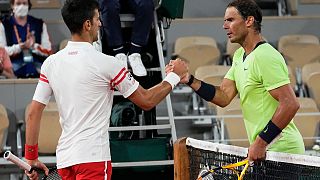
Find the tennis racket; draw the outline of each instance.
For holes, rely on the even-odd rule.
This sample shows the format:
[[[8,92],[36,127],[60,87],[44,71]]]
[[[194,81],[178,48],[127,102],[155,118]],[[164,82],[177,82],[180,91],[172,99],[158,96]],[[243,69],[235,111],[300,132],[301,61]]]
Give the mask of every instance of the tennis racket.
[[[242,180],[249,166],[253,163],[248,161],[250,160],[246,159],[235,163],[223,166],[218,166],[214,168],[210,169],[209,169],[206,167],[201,169],[198,176],[197,180],[212,180],[216,179],[227,180],[231,178],[226,178],[225,176],[221,175],[221,176],[217,178],[213,176],[217,174],[216,172],[222,169],[229,169],[231,170],[237,175],[238,179],[238,180]],[[266,148],[267,149],[278,140],[279,140],[282,136],[281,132],[276,138],[271,141]],[[241,172],[237,170],[236,171],[236,167],[242,167],[240,166],[244,166],[244,167]]]
[[[32,167],[24,161],[19,158],[13,154],[9,151],[6,151],[4,154],[4,159],[7,159],[5,160],[10,161],[20,167],[21,169],[26,170],[29,172],[36,171],[39,173],[40,179],[45,180],[61,180],[61,178],[59,175],[56,167],[49,168],[49,172],[48,176],[45,175],[43,170],[42,170],[35,168]]]
[[[206,180],[223,179],[230,179],[221,175],[219,178],[219,176],[215,176],[213,175],[218,175],[217,171],[224,169],[228,169],[231,170],[237,175],[238,179],[238,180],[242,180],[250,164],[248,160],[246,159],[247,160],[240,161],[236,163],[230,164],[223,166],[221,166],[215,167],[211,169],[205,168],[201,169],[201,170],[198,176],[197,180]],[[241,170],[243,171],[236,170],[236,167],[240,167],[243,166],[245,167]]]

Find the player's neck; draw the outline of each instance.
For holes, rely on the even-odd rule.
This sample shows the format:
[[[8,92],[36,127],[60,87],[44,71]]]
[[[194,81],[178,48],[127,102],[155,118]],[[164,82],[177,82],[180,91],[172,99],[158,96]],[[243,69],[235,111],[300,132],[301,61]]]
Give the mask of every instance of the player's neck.
[[[73,40],[71,41],[80,42],[87,42],[91,44],[92,44],[92,41],[90,37],[85,35],[73,34],[71,39]]]
[[[263,41],[263,39],[260,33],[252,35],[250,35],[252,36],[248,35],[242,45],[243,49],[244,48],[246,55],[250,54],[255,48],[258,43],[262,41]]]

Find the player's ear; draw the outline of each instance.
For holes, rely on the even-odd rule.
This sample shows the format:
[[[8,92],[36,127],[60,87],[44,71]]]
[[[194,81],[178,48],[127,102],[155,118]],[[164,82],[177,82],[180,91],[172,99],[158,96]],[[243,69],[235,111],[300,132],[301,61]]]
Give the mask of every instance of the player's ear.
[[[245,22],[246,22],[247,27],[253,26],[255,19],[253,16],[249,16],[247,17]]]
[[[83,29],[87,31],[89,31],[90,30],[92,25],[91,24],[90,20],[86,20],[83,24]]]

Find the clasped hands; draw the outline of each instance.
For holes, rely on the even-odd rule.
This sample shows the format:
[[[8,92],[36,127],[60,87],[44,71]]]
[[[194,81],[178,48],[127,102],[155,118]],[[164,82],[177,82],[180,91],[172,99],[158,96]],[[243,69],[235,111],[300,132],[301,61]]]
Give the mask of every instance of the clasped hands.
[[[189,72],[189,68],[188,67],[187,62],[184,61],[179,58],[178,58],[174,60],[170,60],[170,62],[166,65],[165,70],[166,74],[173,72],[177,74],[180,78],[180,82],[178,83],[187,83],[189,80],[189,76],[190,76]]]
[[[35,42],[35,38],[33,34],[29,34],[31,35],[28,35],[26,41],[21,43],[19,43],[19,45],[22,50],[27,49],[32,49]]]

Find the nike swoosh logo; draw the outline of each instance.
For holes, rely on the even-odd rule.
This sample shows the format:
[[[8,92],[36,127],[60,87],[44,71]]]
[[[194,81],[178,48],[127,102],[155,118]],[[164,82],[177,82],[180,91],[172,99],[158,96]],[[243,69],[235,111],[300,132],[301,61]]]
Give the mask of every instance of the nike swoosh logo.
[[[262,132],[266,133],[268,131],[268,127]]]

